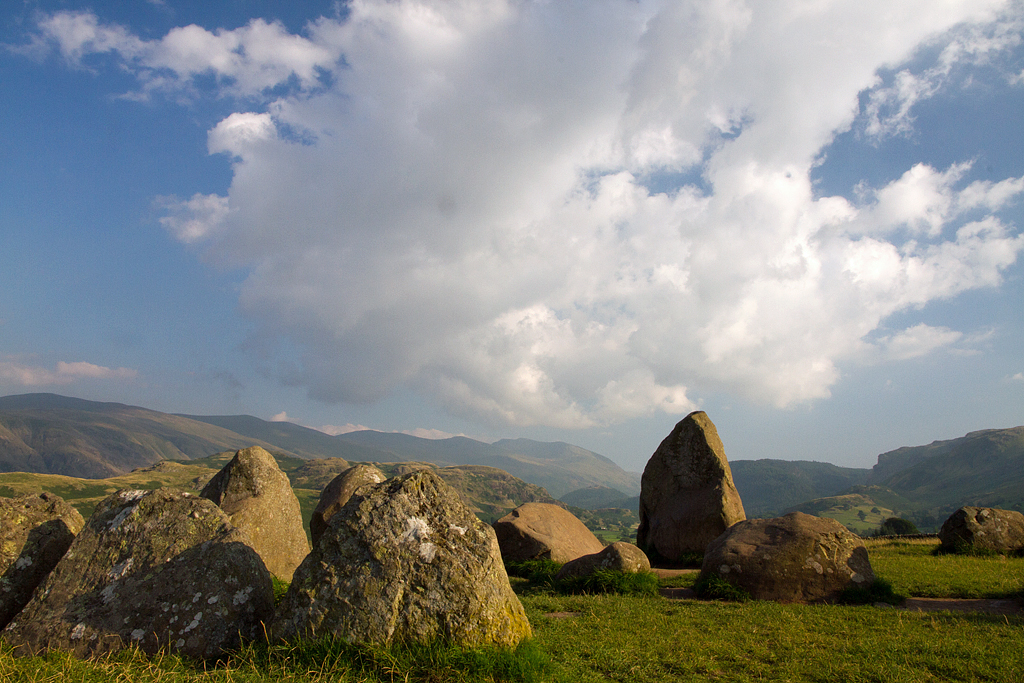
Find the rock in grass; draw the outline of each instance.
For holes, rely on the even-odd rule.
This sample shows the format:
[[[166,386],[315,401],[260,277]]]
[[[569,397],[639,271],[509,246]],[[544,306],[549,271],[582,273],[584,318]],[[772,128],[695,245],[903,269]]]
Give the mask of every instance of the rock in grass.
[[[0,498],[0,629],[6,626],[30,600],[35,589],[49,574],[63,556],[85,523],[79,512],[58,496],[50,493],[25,495],[18,499]]]
[[[33,654],[46,649],[68,650],[80,657],[118,650],[132,643],[149,654],[163,648],[192,657],[210,659],[239,644],[239,639],[260,636],[274,609],[270,575],[244,533],[230,525],[226,514],[211,502],[188,493],[167,489],[148,491],[120,491],[103,500],[58,565],[3,634],[18,654]]]
[[[293,572],[309,552],[309,545],[302,522],[300,505],[287,476],[282,472],[271,454],[262,448],[257,446],[238,451],[230,462],[216,474],[203,489],[200,495],[216,503],[229,517],[232,524],[245,532],[271,573],[286,582],[291,580]]]
[[[517,562],[542,559],[565,563],[583,556],[600,552],[605,546],[580,520],[567,510],[557,505],[531,502],[521,505],[494,523],[494,527],[504,562]]]
[[[522,606],[510,587],[492,527],[480,522],[452,488],[432,471],[421,471],[357,490],[341,511],[331,517],[315,548],[298,569],[274,619],[273,636],[286,639],[332,634],[350,642],[375,644],[447,642],[468,647],[490,645],[513,646],[532,633]]]
[[[327,527],[329,519],[348,502],[354,492],[363,486],[377,484],[385,481],[387,477],[377,468],[371,465],[363,464],[358,464],[346,470],[330,481],[320,494],[319,500],[310,520],[310,531],[314,546]]]
[[[779,518],[746,520],[735,524],[706,548],[700,578],[717,577],[747,592],[755,599],[789,602],[826,602],[836,600],[845,589],[851,586],[869,586],[875,579],[863,541],[835,520],[794,512]]]
[[[616,542],[611,544],[598,553],[584,556],[567,563],[561,568],[555,576],[555,580],[560,580],[590,575],[599,570],[604,569],[632,573],[651,570],[651,566],[647,556],[635,545],[624,542]]]
[[[1024,514],[1017,511],[965,506],[954,512],[943,524],[939,532],[941,547],[946,552],[961,552],[979,550],[1001,553],[1012,553],[1024,549]]]
[[[687,555],[704,553],[707,546],[733,524],[745,519],[744,509],[733,480],[722,442],[713,423],[704,411],[696,411],[681,420],[659,446],[648,462],[642,475],[639,508],[640,523],[637,532],[637,544],[656,565],[670,565],[683,561]]]

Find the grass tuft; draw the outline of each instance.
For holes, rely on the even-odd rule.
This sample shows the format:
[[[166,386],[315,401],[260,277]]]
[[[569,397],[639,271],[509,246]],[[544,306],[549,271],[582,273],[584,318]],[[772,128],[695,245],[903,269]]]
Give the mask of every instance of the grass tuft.
[[[890,582],[881,578],[876,578],[869,586],[850,585],[841,594],[839,600],[840,604],[853,605],[884,603],[892,605],[899,605],[904,603],[908,596],[896,592]]]
[[[637,572],[627,572],[605,569],[599,569],[588,575],[560,580],[555,583],[556,590],[563,594],[601,594],[612,593],[621,595],[650,596],[658,596],[659,578],[652,572],[647,571]]]
[[[715,575],[701,575],[693,585],[694,592],[700,599],[733,602],[747,602],[753,599],[748,592]]]

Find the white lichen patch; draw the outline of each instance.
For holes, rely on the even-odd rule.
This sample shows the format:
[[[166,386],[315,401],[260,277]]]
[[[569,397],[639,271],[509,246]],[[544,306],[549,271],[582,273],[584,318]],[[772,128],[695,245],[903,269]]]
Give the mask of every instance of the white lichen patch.
[[[419,548],[419,555],[421,559],[427,562],[431,562],[437,554],[437,546],[429,542],[423,542]]]
[[[192,601],[194,603],[198,602],[202,596],[202,592],[198,592],[193,596]]]
[[[135,641],[141,640],[145,635],[145,631],[142,629],[134,629],[131,634],[131,639]]]
[[[131,556],[122,563],[115,566],[108,571],[108,578],[115,581],[120,579],[126,575],[129,572],[133,565],[133,558]]]
[[[449,530],[455,531],[461,535],[465,535],[466,531],[467,531],[467,527],[463,527],[453,524],[449,524]]]
[[[253,591],[253,587],[249,586],[235,593],[232,600],[233,605],[237,606],[246,603],[249,599],[250,596]]]
[[[212,596],[207,600],[207,604],[211,605],[217,603],[219,599],[219,596],[215,595],[213,596]]]
[[[75,640],[80,639],[84,637],[86,628],[84,623],[78,623],[72,630],[70,634],[70,639]]]
[[[23,556],[16,561],[15,566],[18,569],[22,569],[31,566],[33,562],[30,556]]]
[[[116,586],[113,584],[109,584],[101,591],[100,595],[103,602],[105,604],[109,603],[113,598],[116,591]]]
[[[403,532],[399,538],[401,542],[415,541],[422,542],[426,540],[432,532],[426,520],[418,517],[410,517],[405,522],[405,527]]]

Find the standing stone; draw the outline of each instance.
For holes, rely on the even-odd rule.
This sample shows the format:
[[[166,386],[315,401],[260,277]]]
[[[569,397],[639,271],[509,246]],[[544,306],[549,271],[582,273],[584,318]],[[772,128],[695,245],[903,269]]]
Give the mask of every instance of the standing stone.
[[[521,603],[511,589],[492,528],[478,520],[450,486],[432,471],[421,471],[358,490],[340,512],[332,517],[314,549],[297,571],[275,617],[273,635],[277,638],[310,637],[331,634],[354,643],[427,643],[439,640],[467,647],[491,645],[514,646],[532,633]]]
[[[816,517],[799,512],[793,512],[779,518],[746,520],[735,524],[709,545],[704,556],[701,577],[716,576],[746,591],[755,599],[791,602],[810,602],[835,601],[848,586],[869,586],[875,578],[862,540],[834,519]]]
[[[61,559],[85,523],[78,511],[58,496],[46,492],[24,496],[18,499],[0,498],[0,629],[6,626],[30,600],[35,589],[48,575]]]
[[[194,658],[211,658],[239,645],[239,639],[259,636],[274,607],[269,572],[243,532],[231,526],[225,513],[211,502],[186,492],[163,488],[152,491],[118,491],[100,503],[59,564],[3,634],[18,654],[33,654],[46,649],[64,649],[82,657],[118,650],[132,643],[151,655],[163,648]]]
[[[371,465],[363,464],[358,464],[344,471],[327,484],[321,493],[318,504],[313,513],[310,522],[310,529],[313,546],[317,544],[319,538],[326,529],[329,519],[346,504],[353,494],[361,487],[381,483],[388,478],[379,469]]]
[[[608,570],[635,573],[651,570],[651,566],[647,556],[635,545],[625,542],[615,542],[606,547],[599,553],[583,556],[565,564],[555,575],[555,580],[560,580],[590,575],[599,570]]]
[[[965,506],[954,512],[942,525],[939,534],[942,550],[949,552],[961,552],[971,550],[983,550],[1001,553],[1011,553],[1024,549],[1024,514],[1016,511]]]
[[[688,554],[702,554],[710,543],[732,525],[745,519],[744,509],[733,479],[721,440],[713,423],[703,411],[696,411],[684,418],[662,442],[649,461],[642,476],[639,509],[640,522],[637,533],[637,544],[656,565],[679,563]]]
[[[309,545],[302,522],[300,504],[291,487],[288,477],[282,472],[271,454],[262,448],[255,446],[237,452],[232,460],[210,480],[199,495],[216,503],[229,517],[232,524],[246,533],[271,574],[286,582],[291,580],[294,571],[309,552]]]
[[[600,552],[605,546],[578,518],[560,506],[544,503],[526,503],[514,509],[507,515],[496,521],[494,525],[503,560],[509,562],[545,559],[561,563],[569,562],[583,556]]]

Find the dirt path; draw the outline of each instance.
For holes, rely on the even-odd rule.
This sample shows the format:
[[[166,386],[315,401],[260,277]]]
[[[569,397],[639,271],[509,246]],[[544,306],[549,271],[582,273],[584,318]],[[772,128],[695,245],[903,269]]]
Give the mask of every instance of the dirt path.
[[[956,599],[934,598],[909,598],[900,609],[924,612],[946,611],[970,613],[982,613],[1000,615],[1019,615],[1024,614],[1024,606],[1019,599]]]

